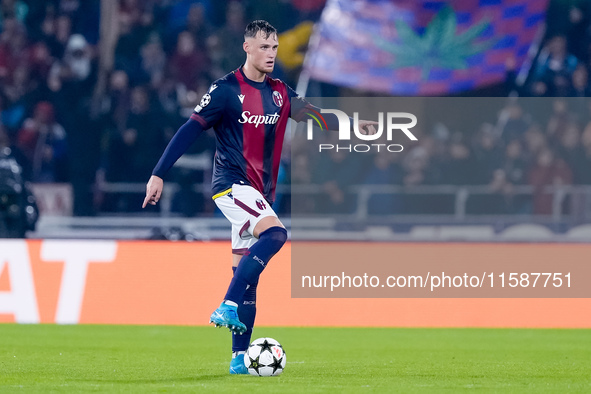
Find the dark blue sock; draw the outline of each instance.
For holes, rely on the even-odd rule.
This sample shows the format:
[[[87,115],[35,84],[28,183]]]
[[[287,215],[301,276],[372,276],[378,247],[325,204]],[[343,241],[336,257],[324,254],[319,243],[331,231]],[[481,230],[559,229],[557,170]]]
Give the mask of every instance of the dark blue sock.
[[[235,302],[236,304],[241,305],[247,288],[258,282],[259,277],[269,261],[281,248],[287,240],[287,232],[284,228],[276,226],[266,230],[259,235],[259,240],[253,245],[249,249],[240,261],[234,275],[224,299]]]
[[[237,334],[232,335],[232,352],[246,351],[250,343],[253,330],[256,313],[256,290],[258,283],[249,286],[246,291],[243,298],[243,303],[238,306],[238,313],[240,321],[246,325],[247,331],[241,335]],[[236,272],[236,267],[232,267],[233,271]]]

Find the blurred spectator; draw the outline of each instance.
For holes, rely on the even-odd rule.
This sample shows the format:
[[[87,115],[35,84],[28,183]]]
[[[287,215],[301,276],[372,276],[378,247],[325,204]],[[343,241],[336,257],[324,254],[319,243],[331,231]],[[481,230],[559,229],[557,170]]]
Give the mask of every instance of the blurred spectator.
[[[501,117],[506,119],[500,131],[503,141],[507,142],[516,139],[522,139],[530,123],[528,117],[524,113],[524,111],[520,104],[512,101],[502,110]]]
[[[138,0],[119,0],[119,12],[120,18],[124,19],[132,26],[137,26],[142,24],[142,18],[144,14],[142,8],[142,6]]]
[[[35,108],[33,117],[24,121],[23,128],[18,132],[17,139],[17,144],[31,164],[31,180],[35,182],[63,182],[68,180],[67,173],[67,167],[66,134],[64,128],[55,121],[55,115],[53,105],[47,102],[40,102]]]
[[[170,77],[165,77],[161,83],[157,91],[157,95],[158,105],[162,108],[163,113],[166,118],[165,122],[167,127],[166,134],[167,132],[167,140],[171,139],[179,124],[181,124],[185,118],[180,113],[182,99],[178,96],[183,89],[177,89],[176,81]],[[197,97],[202,97],[201,90],[195,93]]]
[[[155,164],[154,160],[164,149],[164,139],[162,133],[162,117],[158,110],[151,107],[148,89],[142,86],[132,88],[129,106],[129,114],[123,118],[125,126],[112,136],[111,145],[109,150],[110,154],[109,172],[108,181],[139,182],[151,173]]]
[[[120,131],[124,130],[128,115],[129,116],[131,91],[129,84],[129,78],[126,72],[122,70],[115,70],[110,74],[107,90],[107,94],[104,95],[101,105],[101,111],[103,128],[109,130],[116,130]]]
[[[184,23],[178,23],[168,29],[167,30],[165,40],[167,48],[172,48],[176,45],[178,34],[184,31],[188,31],[194,37],[197,47],[202,51],[206,46],[207,38],[213,34],[214,30],[208,17],[205,13],[205,6],[201,3],[191,4],[185,19]]]
[[[97,77],[97,65],[93,49],[82,35],[74,34],[69,38],[63,58],[55,63],[50,71],[48,84],[53,93],[53,98],[60,121],[66,130],[69,152],[70,174],[74,197],[74,216],[89,216],[94,214],[92,188],[95,180],[100,154],[100,147],[101,131],[97,122],[91,122],[90,115],[90,103]]]
[[[89,113],[90,100],[97,77],[97,66],[93,50],[82,35],[74,34],[69,39],[63,57],[53,65],[49,73],[48,85],[53,93],[55,101],[58,105],[57,109],[61,119],[70,135],[76,131],[80,132],[87,126]]]
[[[77,14],[78,10],[79,10],[81,1],[79,0],[60,0],[59,3],[59,11],[60,13],[72,16]]]
[[[369,171],[364,171],[365,175],[361,182],[368,185],[400,185],[403,173],[401,165],[398,161],[401,156],[397,155],[393,155],[388,152],[382,152],[374,155],[372,166]],[[368,214],[391,214],[402,213],[402,201],[399,194],[372,194],[368,202]]]
[[[587,68],[583,65],[579,65],[573,73],[572,78],[572,88],[571,92],[568,96],[575,97],[587,97],[591,96],[591,87],[589,83],[589,77]]]
[[[534,187],[533,202],[533,213],[547,215],[552,214],[554,197],[553,193],[544,190],[549,186],[572,185],[572,173],[565,162],[560,158],[556,157],[554,153],[548,148],[545,148],[539,152],[534,165],[530,171],[528,177],[528,183]]]
[[[495,130],[493,125],[488,123],[484,123],[476,135],[476,138],[473,149],[475,158],[475,163],[477,167],[475,172],[476,182],[482,184],[487,184],[492,180],[493,172],[501,166],[503,159],[503,152]]]
[[[333,149],[329,153],[320,155],[319,161],[313,167],[319,169],[313,173],[313,181],[321,186],[323,192],[317,196],[315,207],[317,212],[328,213],[352,213],[355,206],[355,195],[347,191],[348,186],[357,184],[361,168],[358,160],[359,156],[352,155],[347,151]]]
[[[403,185],[408,186],[412,186],[426,184],[428,181],[429,157],[428,152],[423,146],[419,146],[410,150],[403,162],[403,166],[404,172],[402,180]]]
[[[558,145],[557,150],[558,155],[565,161],[573,173],[573,183],[578,184],[580,183],[583,176],[582,172],[586,172],[589,170],[582,166],[583,148],[580,142],[581,131],[579,125],[573,122],[566,126],[564,133],[563,133]]]
[[[116,127],[111,129],[108,150],[106,180],[112,182],[140,182],[150,175],[157,159],[164,149],[165,145],[162,126],[163,118],[160,112],[151,101],[148,89],[142,85],[131,89],[128,114],[122,119],[124,123],[122,129],[116,126],[117,120],[113,118],[113,123]],[[136,196],[132,194],[123,194],[107,202],[109,210],[123,211],[136,211],[141,208]],[[112,111],[112,115],[116,116],[116,112]],[[121,90],[122,98],[125,93]]]
[[[5,19],[5,28],[0,37],[0,44],[3,57],[2,62],[6,64],[9,72],[20,66],[26,66],[29,57],[27,31],[23,24],[13,17],[9,17]]]
[[[91,87],[94,82],[92,78],[95,71],[96,73],[93,57],[92,48],[90,48],[83,36],[78,34],[74,34],[68,40],[67,46],[61,61],[56,62],[49,72],[49,86],[55,93],[63,90],[64,84],[73,83],[78,84],[87,82],[88,87]]]
[[[401,182],[409,191],[402,195],[402,200],[399,205],[394,204],[394,209],[404,209],[404,213],[441,213],[445,211],[446,207],[446,202],[442,202],[437,195],[413,194],[413,187],[437,183],[441,179],[444,174],[443,164],[436,166],[431,162],[434,158],[430,149],[431,144],[422,142],[427,142],[427,138],[423,138],[420,144],[409,151],[402,160],[402,166],[403,172]],[[435,167],[442,172],[436,174]],[[446,150],[448,145],[444,145]]]
[[[526,132],[524,137],[525,147],[525,156],[529,162],[534,162],[542,149],[546,148],[547,144],[547,140],[545,135],[540,128],[539,124],[533,124]]]
[[[563,35],[559,35],[550,39],[539,55],[537,63],[533,71],[533,82],[532,91],[534,96],[567,96],[572,87],[571,85],[572,75],[578,64],[578,59],[573,55],[567,52],[567,43],[566,39]]]
[[[181,83],[189,90],[196,90],[199,80],[205,76],[209,65],[209,62],[205,53],[197,48],[195,40],[191,33],[186,31],[179,34],[176,49],[170,58],[168,67],[171,76]]]
[[[195,40],[197,45],[200,49],[204,49],[206,46],[206,38],[211,35],[213,31],[212,27],[205,13],[205,8],[203,4],[193,4],[190,9],[188,15],[187,13],[186,25],[184,29],[192,34]]]
[[[129,150],[129,156],[124,159],[131,170],[127,180],[132,181],[141,181],[150,175],[156,160],[164,149],[164,137],[162,131],[162,117],[160,111],[155,107],[155,103],[151,103],[148,89],[144,87],[134,87],[131,93],[130,111],[122,137],[123,142]]]
[[[25,26],[27,27],[28,35],[33,42],[37,42],[43,40],[44,36],[43,32],[44,26],[44,22],[48,15],[55,16],[55,5],[53,1],[42,2],[28,1],[28,10],[27,15],[24,21]]]
[[[203,12],[210,20],[213,18],[212,23],[218,23],[220,22],[214,12],[214,7],[209,0],[179,0],[174,2],[168,11],[167,15],[166,30],[173,32],[179,32],[186,29],[188,16],[192,12],[196,12],[191,10],[195,5],[199,5],[203,7]],[[214,3],[221,7],[227,4],[224,2],[214,1]]]
[[[9,148],[11,147],[10,138],[4,127],[0,124],[0,151],[4,148]]]
[[[142,46],[146,41],[150,33],[150,27],[141,23],[141,19],[139,10],[136,12],[121,12],[119,16],[119,37],[115,49],[115,61],[114,68],[126,71],[131,80],[132,84],[141,83],[141,61],[138,55]]]
[[[6,98],[8,113],[5,115],[16,117],[8,120],[7,126],[11,127],[17,127],[18,122],[22,120],[25,113],[31,111],[30,105],[35,102],[38,97],[37,95],[36,84],[30,77],[28,68],[24,65],[16,68],[9,79],[5,83],[1,88],[3,96]]]
[[[242,46],[244,39],[244,28],[246,24],[244,12],[244,7],[241,2],[232,1],[227,5],[226,18],[226,22],[223,28],[218,31],[216,35],[219,40],[219,45],[222,49],[222,55],[219,61],[219,68],[226,70],[232,70],[238,68],[244,61],[245,55]]]
[[[39,82],[41,88],[46,92],[48,88],[47,86],[47,82],[51,68],[55,60],[51,55],[48,46],[43,42],[38,42],[30,48],[30,56],[29,60],[31,77],[35,80]]]
[[[127,167],[118,167],[123,159],[120,155],[128,154],[120,147],[121,136],[126,127],[131,104],[131,90],[127,73],[122,70],[114,70],[110,75],[106,93],[103,97],[101,103],[101,112],[99,118],[100,128],[103,130],[104,134],[102,143],[105,147],[101,160],[102,167],[98,175],[98,182],[116,182],[125,180],[128,177],[126,173]],[[98,200],[97,202],[101,210],[111,211],[115,210],[116,202],[118,196],[113,196],[100,194],[95,196]]]
[[[581,60],[586,60],[590,18],[590,3],[586,0],[550,0],[547,15],[547,33],[549,36],[564,35],[567,39],[569,50]]]
[[[212,80],[214,80],[223,77],[227,72],[222,66],[224,59],[225,55],[221,40],[217,35],[213,34],[208,38],[206,42],[208,55],[211,62],[211,65],[209,69],[209,74]]]
[[[591,100],[587,98],[588,99],[578,99],[577,102],[578,105],[576,107],[578,111],[577,113],[578,115],[578,122],[582,125],[586,126],[590,121],[591,123]]]
[[[141,70],[145,75],[145,82],[150,84],[154,88],[158,88],[162,84],[166,67],[167,59],[162,47],[161,40],[157,34],[151,34],[146,43],[142,46],[140,51],[141,61]]]
[[[526,184],[526,178],[528,167],[528,163],[523,151],[523,146],[520,140],[513,140],[508,143],[505,149],[505,156],[504,161],[501,167],[493,173],[493,178],[490,184],[491,190],[502,196],[501,204],[503,208],[500,213],[511,214],[523,214],[531,212],[531,199],[529,195],[515,193],[514,187]]]
[[[58,59],[63,57],[70,38],[72,34],[72,22],[69,16],[65,15],[61,15],[55,18],[52,14],[48,14],[48,15],[43,23],[43,32],[45,35],[45,41],[49,49],[52,56]]]
[[[591,185],[591,171],[588,170],[591,168],[591,122],[585,128],[581,136],[581,143],[583,152],[581,158],[579,173],[579,183],[586,185]]]
[[[506,145],[504,162],[500,168],[503,170],[506,181],[513,185],[520,185],[525,183],[525,178],[527,170],[527,162],[523,150],[522,143],[518,140],[513,140]]]
[[[548,121],[546,131],[546,135],[549,141],[554,144],[559,143],[565,130],[571,122],[575,121],[574,115],[570,112],[567,100],[563,98],[555,98],[552,103],[552,112]]]
[[[82,34],[91,45],[98,45],[99,41],[100,30],[101,0],[75,0],[78,4],[74,12],[70,13],[73,25],[73,30],[75,33]],[[147,23],[151,23],[151,19],[147,19]],[[144,17],[149,18],[149,15],[144,14]],[[61,13],[66,13],[63,9]]]
[[[18,22],[24,22],[28,13],[29,8],[25,1],[19,0],[0,0],[0,29],[4,28],[4,22],[7,16],[10,18],[14,17]]]
[[[9,17],[4,20],[4,28],[0,35],[0,78],[8,78],[17,66],[22,65],[26,57],[24,50],[26,42],[26,32],[24,26],[17,21],[14,17]]]
[[[312,172],[310,168],[310,160],[304,152],[298,153],[300,154],[295,154],[292,160],[291,171],[291,185],[307,185],[311,183],[312,177]]]
[[[11,105],[4,96],[4,95],[0,93],[0,120],[2,125],[8,129],[8,131],[12,136],[20,126],[25,117],[26,112],[25,103],[22,102]]]
[[[487,184],[490,180],[478,179],[477,164],[476,160],[473,154],[460,135],[457,135],[453,137],[448,149],[448,157],[444,165],[442,176],[442,183],[445,184],[460,185],[464,184],[468,185],[477,184]]]
[[[513,185],[508,181],[506,172],[502,169],[496,169],[491,176],[491,181],[489,185],[491,194],[479,195],[473,196],[468,202],[468,210],[470,213],[483,214],[502,214],[517,213],[513,205],[514,198],[515,198]]]

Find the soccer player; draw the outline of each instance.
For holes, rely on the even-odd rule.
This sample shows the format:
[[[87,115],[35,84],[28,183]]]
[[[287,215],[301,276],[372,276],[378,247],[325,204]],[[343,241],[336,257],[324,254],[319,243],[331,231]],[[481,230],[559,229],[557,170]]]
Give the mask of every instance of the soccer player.
[[[213,200],[232,225],[232,267],[234,274],[222,303],[211,315],[210,323],[229,328],[232,333],[232,346],[233,356],[230,366],[230,374],[248,374],[243,359],[249,345],[256,314],[256,291],[259,277],[269,261],[281,248],[287,240],[287,231],[272,208],[286,124],[290,116],[299,121],[307,108],[319,110],[302,99],[281,80],[270,78],[267,74],[273,71],[278,45],[277,30],[267,22],[259,20],[251,22],[246,28],[243,48],[246,53],[246,63],[213,83],[187,122],[179,128],[157,164],[148,183],[143,207],[157,204],[162,192],[164,175],[203,131],[213,127],[217,142],[212,183]],[[373,121],[359,121],[359,129],[367,133],[375,133]],[[338,118],[330,114],[324,118],[331,129],[338,129]]]

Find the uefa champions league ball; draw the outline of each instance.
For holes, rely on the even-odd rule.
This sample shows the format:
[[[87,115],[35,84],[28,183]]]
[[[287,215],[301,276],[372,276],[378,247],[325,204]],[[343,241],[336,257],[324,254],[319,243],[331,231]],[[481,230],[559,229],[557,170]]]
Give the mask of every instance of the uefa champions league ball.
[[[246,352],[244,359],[245,364],[250,374],[257,376],[279,376],[283,371],[286,364],[286,355],[281,345],[275,340],[271,338],[260,338],[253,341]]]

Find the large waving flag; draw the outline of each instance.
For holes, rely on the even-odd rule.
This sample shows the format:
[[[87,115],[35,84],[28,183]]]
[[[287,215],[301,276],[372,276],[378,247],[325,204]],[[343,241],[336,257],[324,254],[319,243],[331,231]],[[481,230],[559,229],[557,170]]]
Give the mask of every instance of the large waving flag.
[[[437,95],[464,91],[504,81],[506,74],[506,63],[511,60],[518,68],[526,58],[528,50],[545,18],[548,0],[458,0],[438,1],[416,0],[329,0],[310,43],[305,65],[312,78],[343,86],[398,95]]]

